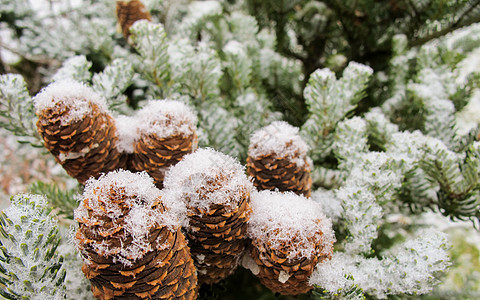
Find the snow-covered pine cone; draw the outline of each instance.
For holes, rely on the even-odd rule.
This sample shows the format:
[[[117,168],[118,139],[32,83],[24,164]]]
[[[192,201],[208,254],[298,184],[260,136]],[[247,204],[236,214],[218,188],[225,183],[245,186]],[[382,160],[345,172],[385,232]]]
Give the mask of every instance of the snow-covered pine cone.
[[[125,168],[126,162],[126,156],[118,151],[116,147],[117,140],[115,122],[108,112],[105,102],[92,90],[83,84],[72,81],[63,81],[53,83],[37,94],[34,100],[38,117],[37,126],[39,132],[43,138],[45,146],[54,156],[57,162],[61,164],[70,176],[74,177],[82,184],[91,177],[97,177],[101,174],[120,168]]]
[[[243,266],[249,269],[259,277],[260,281],[272,291],[287,295],[293,295],[305,293],[312,289],[309,283],[309,278],[317,264],[331,258],[333,252],[334,234],[332,228],[331,221],[325,217],[319,204],[314,201],[290,192],[285,193],[268,191],[252,193],[252,214],[248,224],[248,236],[252,242],[249,253],[250,256],[246,255],[243,260]]]
[[[117,0],[116,5],[116,14],[123,36],[127,41],[130,34],[130,28],[136,21],[145,19],[146,20],[151,21],[151,16],[149,12],[142,2],[138,0],[131,0],[123,1]]]
[[[134,143],[134,147],[131,163],[132,169],[136,171],[145,171],[154,178],[157,187],[162,188],[166,170],[171,166],[179,162],[183,156],[192,152],[197,148],[196,116],[191,109],[181,102],[169,100],[159,100],[149,102],[146,106],[137,113],[135,117],[138,123],[137,132],[137,139]]]
[[[303,196],[310,197],[312,181],[310,174],[311,170],[311,161],[307,156],[308,147],[298,134],[298,128],[294,127],[283,121],[278,121],[257,131],[252,135],[248,152],[247,165],[247,173],[254,178],[254,185],[260,190],[267,190],[292,191]]]
[[[97,299],[196,299],[197,275],[186,239],[181,231],[179,215],[185,214],[185,206],[181,203],[170,203],[162,197],[162,192],[155,187],[151,178],[145,172],[137,173],[120,170],[103,175],[97,180],[91,179],[87,182],[83,196],[83,200],[75,212],[75,219],[79,224],[76,234],[76,244],[85,261],[82,270],[91,283],[92,292]]]
[[[234,159],[212,149],[200,149],[195,152],[186,156],[181,162],[167,172],[165,180],[165,193],[178,201],[186,202],[189,224],[186,229],[193,258],[198,271],[199,283],[213,284],[225,278],[235,270],[246,247],[246,237],[247,223],[251,211],[249,203],[253,184],[248,179],[244,172],[244,168]]]

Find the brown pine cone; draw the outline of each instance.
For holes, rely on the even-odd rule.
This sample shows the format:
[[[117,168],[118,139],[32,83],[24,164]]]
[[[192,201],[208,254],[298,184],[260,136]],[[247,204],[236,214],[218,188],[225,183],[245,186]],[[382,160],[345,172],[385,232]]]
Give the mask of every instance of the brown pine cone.
[[[145,19],[146,20],[151,21],[151,16],[149,12],[142,2],[138,0],[133,0],[121,1],[117,0],[116,5],[116,14],[120,28],[125,39],[128,40],[130,33],[130,28],[136,21]]]
[[[54,156],[57,162],[61,164],[70,176],[74,177],[82,184],[91,177],[97,177],[101,174],[120,168],[126,168],[126,156],[118,151],[116,147],[117,142],[115,122],[109,114],[105,104],[97,94],[83,84],[71,81],[54,82],[39,93],[34,100],[38,117],[37,126],[39,132],[43,138],[45,146]]]
[[[197,274],[184,235],[180,230],[178,205],[164,200],[160,191],[154,186],[153,181],[145,172],[136,173],[120,170],[103,175],[97,180],[91,179],[87,182],[83,196],[83,200],[75,212],[75,219],[79,224],[76,234],[77,247],[85,260],[82,270],[91,283],[92,292],[97,299],[196,299]]]
[[[292,191],[300,195],[310,197],[312,181],[310,173],[311,171],[311,161],[307,156],[308,147],[298,134],[298,129],[285,122],[276,122],[255,132],[251,137],[247,161],[247,173],[254,178],[254,185],[260,190],[267,190]]]
[[[135,116],[140,124],[138,128],[138,138],[135,142],[134,149],[131,161],[131,168],[135,171],[145,171],[154,178],[156,186],[163,189],[163,182],[166,170],[171,166],[179,162],[185,155],[194,151],[197,147],[196,123],[197,121],[195,114],[187,106],[180,102],[168,100],[152,101]]]
[[[248,235],[252,242],[250,249],[250,256],[244,257],[243,265],[257,275],[262,283],[274,292],[286,295],[295,295],[305,293],[313,288],[309,284],[309,279],[317,263],[330,259],[333,253],[334,234],[332,230],[331,221],[325,217],[319,204],[311,200],[290,192],[285,193],[268,191],[263,191],[252,194],[252,214],[248,226]]]
[[[232,273],[238,265],[240,258],[246,247],[246,238],[247,222],[251,212],[249,202],[253,186],[244,173],[244,168],[234,159],[212,149],[200,149],[195,152],[186,156],[182,161],[168,171],[165,180],[165,186],[166,194],[170,195],[177,201],[184,201],[187,205],[189,224],[186,230],[192,255],[199,273],[199,282],[210,284],[218,282]]]

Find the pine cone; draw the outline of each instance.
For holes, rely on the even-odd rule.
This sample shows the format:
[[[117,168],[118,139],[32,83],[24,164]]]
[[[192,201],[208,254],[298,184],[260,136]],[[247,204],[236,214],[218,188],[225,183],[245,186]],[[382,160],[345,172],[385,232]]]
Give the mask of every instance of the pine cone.
[[[135,143],[131,162],[132,170],[139,171],[145,171],[154,178],[157,187],[162,188],[166,170],[171,166],[179,162],[185,155],[194,151],[197,147],[196,122],[197,122],[195,114],[185,105],[182,102],[167,100],[161,101],[152,101],[136,115],[140,125],[138,129],[138,139]]]
[[[151,16],[149,12],[142,2],[138,0],[129,0],[125,1],[116,1],[116,13],[117,17],[123,36],[127,41],[130,34],[130,28],[136,21],[144,19],[151,21]]]
[[[317,263],[331,258],[333,251],[334,235],[332,229],[331,221],[325,217],[319,204],[313,201],[289,192],[284,193],[267,191],[263,191],[252,194],[252,213],[248,226],[248,235],[252,241],[250,252],[251,260],[245,259],[244,266],[257,275],[262,283],[274,292],[286,295],[294,295],[308,292],[312,288],[309,284],[309,279]]]
[[[298,134],[298,129],[285,122],[275,122],[270,125],[255,132],[251,138],[247,161],[247,173],[254,178],[254,185],[261,190],[268,190],[291,191],[304,196],[309,197],[311,193],[312,180],[310,175],[311,169],[311,161],[307,156],[308,147]]]
[[[76,233],[77,247],[84,258],[83,272],[90,281],[93,294],[98,299],[196,299],[197,274],[184,236],[180,229],[179,218],[174,204],[169,204],[162,197],[161,192],[153,184],[153,180],[144,172],[135,174],[128,171],[119,171],[102,175],[98,180],[90,179],[86,185],[82,202],[75,212],[75,219],[80,224]]]
[[[45,146],[54,156],[57,162],[61,164],[70,176],[74,177],[82,184],[91,177],[97,177],[101,174],[120,168],[126,168],[126,156],[116,149],[117,138],[115,134],[116,129],[114,119],[108,114],[105,103],[90,89],[82,84],[70,81],[52,83],[35,97],[36,112],[38,116],[37,127],[39,132],[43,138]]]
[[[234,159],[211,149],[201,149],[188,155],[167,173],[165,180],[166,193],[174,196],[176,201],[185,201],[188,211],[189,225],[186,229],[191,248],[192,255],[199,273],[199,282],[210,284],[215,283],[225,278],[233,272],[239,264],[239,260],[246,247],[246,223],[251,212],[249,203],[251,190],[253,186],[244,173],[244,168]]]

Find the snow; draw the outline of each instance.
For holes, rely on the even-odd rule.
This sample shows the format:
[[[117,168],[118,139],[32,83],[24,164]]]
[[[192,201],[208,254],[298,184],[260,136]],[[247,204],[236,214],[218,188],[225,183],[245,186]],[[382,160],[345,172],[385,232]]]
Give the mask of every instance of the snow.
[[[22,224],[29,219],[23,219],[24,216],[29,216],[30,220],[37,219],[42,219],[44,218],[50,222],[50,218],[45,218],[44,212],[42,209],[46,208],[48,203],[45,197],[40,195],[26,194],[21,193],[14,196],[11,201],[11,205],[2,212],[15,224]],[[32,235],[37,235],[43,232],[33,232]],[[28,203],[33,205],[26,205],[22,203]],[[52,221],[53,227],[56,221]],[[32,225],[35,223],[33,221]]]
[[[351,186],[368,187],[371,192],[377,197],[380,197],[376,200],[384,199],[386,201],[390,201],[397,188],[401,186],[403,175],[399,171],[392,168],[393,160],[389,155],[383,152],[370,152],[362,155],[361,158],[353,168],[348,179],[347,180],[346,185]]]
[[[96,223],[102,224],[107,217],[114,225],[108,233],[113,233],[123,228],[127,234],[133,238],[131,244],[120,247],[111,247],[104,241],[94,241],[91,245],[100,254],[113,257],[113,259],[126,265],[131,264],[131,260],[141,258],[146,251],[151,250],[151,245],[148,239],[149,232],[153,227],[165,226],[174,231],[180,226],[182,217],[185,213],[185,206],[180,202],[170,202],[167,197],[162,197],[163,193],[154,186],[153,179],[145,172],[137,173],[121,170],[102,175],[98,180],[92,178],[87,181],[83,195],[83,203],[75,211],[75,220],[81,222]],[[151,208],[159,200],[165,208],[164,212]],[[89,216],[87,206],[93,211],[93,215]],[[124,214],[125,205],[130,209]],[[119,204],[117,200],[125,200]]]
[[[320,188],[312,193],[311,198],[314,201],[320,204],[325,215],[329,217],[333,222],[339,221],[344,210],[341,201],[337,198],[332,190],[328,190]]]
[[[241,260],[241,265],[252,272],[252,274],[257,275],[260,273],[260,269],[258,265],[248,252],[246,253],[245,253]]]
[[[468,104],[460,111],[457,113],[459,129],[464,133],[468,132],[470,130],[480,124],[480,90],[476,89],[473,93],[472,97]],[[459,74],[457,82],[466,82],[469,75],[477,71],[480,67],[480,48],[477,48],[470,53],[463,61],[459,63]],[[480,29],[480,25],[477,25],[476,28]]]
[[[383,212],[381,206],[377,203],[374,195],[368,188],[360,187],[350,184],[348,184],[335,191],[335,196],[342,202],[341,204],[344,209],[343,217],[350,235],[344,246],[346,253],[361,253],[370,251],[371,247],[371,242],[378,236],[377,227],[382,216]]]
[[[76,152],[70,152],[66,153],[62,152],[58,155],[58,159],[62,162],[64,162],[67,160],[76,159],[82,157],[83,157],[87,154],[93,149],[95,149],[99,147],[99,144],[97,143],[93,143],[81,149],[80,151]]]
[[[211,16],[220,15],[222,14],[222,7],[220,3],[216,1],[210,1],[194,1],[190,4],[188,8],[189,16],[191,18],[194,20],[199,20],[199,19]]]
[[[273,154],[280,158],[287,158],[295,161],[299,165],[303,165],[303,159],[297,159],[305,157],[309,148],[300,136],[298,128],[294,127],[283,121],[276,121],[269,125],[254,132],[250,139],[250,146],[248,152],[249,156],[253,158],[257,158],[271,154]]]
[[[122,115],[115,117],[116,133],[118,140],[116,146],[119,152],[126,153],[133,153],[134,151],[135,142],[139,139],[138,127],[140,126],[140,120],[141,119],[129,116]]]
[[[283,283],[287,282],[290,277],[289,273],[282,270],[283,271],[280,271],[278,279],[279,282]]]
[[[316,202],[299,195],[289,192],[282,193],[269,191],[252,192],[251,202],[252,212],[248,225],[249,224],[247,235],[252,239],[257,239],[268,245],[273,249],[282,249],[286,245],[289,250],[287,258],[292,259],[302,257],[310,258],[313,255],[329,255],[333,250],[333,244],[335,240],[331,222],[324,214],[320,205]],[[314,246],[321,244],[318,254]]]
[[[164,185],[167,194],[172,197],[172,201],[185,201],[188,207],[192,207],[201,210],[207,210],[213,205],[217,204],[225,206],[227,211],[235,209],[244,198],[249,196],[253,188],[253,184],[249,178],[245,175],[245,167],[240,164],[236,159],[209,148],[198,150],[185,156],[182,160],[168,171],[165,176]]]
[[[64,270],[61,265],[61,259],[54,253],[50,260],[45,258],[51,250],[55,249],[54,245],[58,235],[56,231],[57,221],[49,215],[47,200],[44,196],[28,194],[19,194],[11,198],[11,205],[2,212],[2,225],[2,273],[12,275],[15,280],[8,284],[8,292],[22,295],[25,299],[64,299],[64,291],[60,288],[54,291],[58,277],[53,273],[40,275],[43,270],[49,270],[57,265],[59,276]]]
[[[231,40],[224,46],[223,50],[225,53],[229,53],[233,55],[245,55],[245,46],[239,42],[235,40]]]
[[[197,117],[192,109],[183,103],[175,100],[152,100],[135,115],[138,120],[138,133],[147,135],[154,134],[159,138],[164,138],[176,135],[188,136],[194,134],[196,130]],[[127,134],[124,130],[123,132],[125,135],[130,136],[134,133]],[[130,130],[136,130],[135,127]]]
[[[61,105],[68,107],[70,111],[64,116],[62,116],[61,123],[63,125],[67,125],[72,122],[80,120],[87,114],[91,113],[92,109],[91,104],[96,104],[102,112],[108,112],[107,105],[104,99],[89,87],[81,83],[71,80],[61,80],[50,84],[36,95],[33,99],[37,115],[39,115],[44,111],[55,107]]]
[[[424,294],[432,290],[432,285],[436,280],[433,275],[437,272],[444,270],[449,264],[447,238],[445,234],[433,229],[421,229],[415,239],[410,239],[385,254],[381,260],[376,258],[366,258],[362,256],[350,255],[339,252],[335,253],[332,259],[319,264],[310,278],[310,285],[320,285],[331,293],[335,293],[341,290],[347,290],[355,285],[376,298],[384,299],[390,294]]]
[[[52,76],[52,81],[57,81],[66,80],[70,79],[75,80],[75,79],[82,82],[88,82],[91,77],[90,70],[92,63],[87,60],[86,56],[82,55],[78,55],[69,58],[63,62],[62,67]]]

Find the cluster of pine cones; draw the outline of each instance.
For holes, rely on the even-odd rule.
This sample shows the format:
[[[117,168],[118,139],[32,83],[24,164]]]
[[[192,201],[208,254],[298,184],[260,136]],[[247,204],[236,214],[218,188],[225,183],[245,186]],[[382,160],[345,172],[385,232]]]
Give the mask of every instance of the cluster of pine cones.
[[[100,174],[119,169],[127,169],[135,172],[145,171],[154,179],[157,186],[162,188],[165,171],[171,166],[177,163],[185,155],[195,150],[197,146],[196,123],[196,116],[186,105],[176,101],[152,101],[132,117],[123,116],[117,120],[110,114],[104,101],[87,86],[73,81],[53,82],[35,97],[36,112],[38,116],[37,127],[39,132],[43,138],[45,146],[54,156],[56,161],[61,164],[69,175],[77,179],[79,183],[83,184],[91,177],[97,178]]]
[[[311,289],[308,280],[317,264],[331,257],[334,239],[330,222],[312,200],[306,199],[311,191],[310,160],[307,156],[308,148],[298,135],[298,130],[284,122],[276,122],[252,134],[246,168],[233,158],[211,149],[197,149],[196,117],[188,107],[176,101],[153,101],[132,117],[113,118],[101,98],[84,85],[72,82],[52,83],[34,98],[38,119],[37,126],[47,148],[70,175],[86,186],[81,204],[74,214],[79,225],[76,236],[77,246],[84,258],[83,271],[91,283],[94,296],[99,299],[195,299],[200,284],[213,284],[229,276],[241,263],[259,277],[262,283],[273,291],[283,294],[305,293]]]

